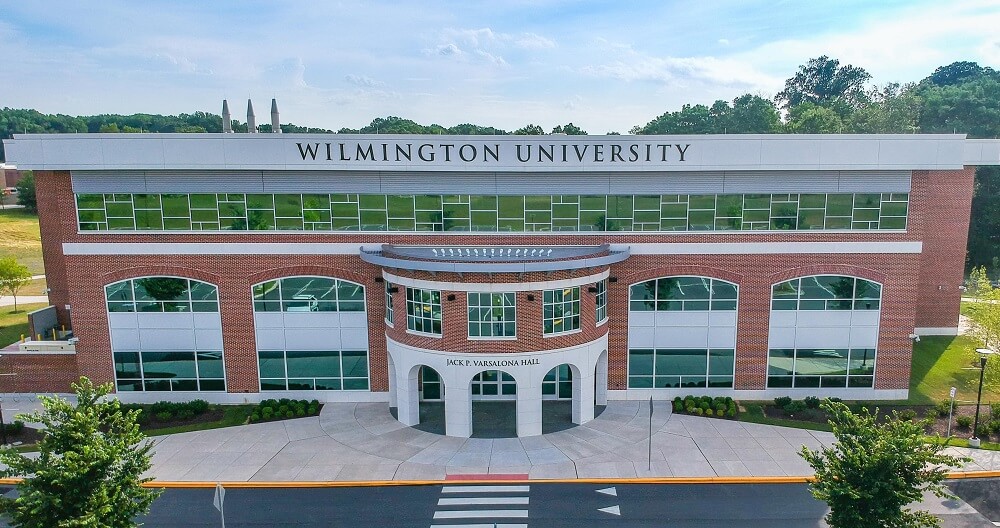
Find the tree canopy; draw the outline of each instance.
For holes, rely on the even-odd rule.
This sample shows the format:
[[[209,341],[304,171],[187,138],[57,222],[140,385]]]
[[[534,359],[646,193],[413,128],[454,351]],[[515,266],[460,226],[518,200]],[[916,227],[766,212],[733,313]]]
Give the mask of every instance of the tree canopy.
[[[851,65],[841,66],[839,60],[823,56],[811,59],[806,64],[801,66],[794,76],[785,81],[785,89],[778,93],[776,98],[784,108],[791,108],[803,103],[825,104],[839,100],[856,109],[869,101],[866,85],[872,76],[862,68]]]

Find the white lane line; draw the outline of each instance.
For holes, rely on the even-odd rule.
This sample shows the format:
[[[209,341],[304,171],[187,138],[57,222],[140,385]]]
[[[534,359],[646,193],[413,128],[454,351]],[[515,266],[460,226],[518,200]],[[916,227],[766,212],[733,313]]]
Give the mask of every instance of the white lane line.
[[[466,486],[444,486],[441,493],[497,493],[514,492],[525,493],[529,492],[529,486],[525,485],[521,486],[515,485],[502,486],[478,485],[470,485]]]
[[[476,518],[528,518],[528,510],[456,510],[454,511],[435,511],[433,519],[453,519]]]
[[[465,498],[441,498],[438,502],[438,506],[475,505],[525,505],[529,504],[529,497],[469,497]]]
[[[528,524],[518,524],[496,523],[490,523],[488,524],[458,524],[436,525],[431,525],[430,528],[528,528]]]

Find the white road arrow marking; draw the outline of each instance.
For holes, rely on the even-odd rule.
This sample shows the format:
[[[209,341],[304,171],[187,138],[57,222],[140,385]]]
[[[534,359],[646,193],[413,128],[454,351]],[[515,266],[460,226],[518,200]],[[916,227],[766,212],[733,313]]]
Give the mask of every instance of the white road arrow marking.
[[[617,496],[617,494],[616,487],[611,487],[602,489],[598,490],[595,490],[599,493],[600,493],[612,496]]]
[[[600,511],[618,516],[622,515],[621,514],[620,511],[620,507],[617,505],[609,507],[597,509]]]

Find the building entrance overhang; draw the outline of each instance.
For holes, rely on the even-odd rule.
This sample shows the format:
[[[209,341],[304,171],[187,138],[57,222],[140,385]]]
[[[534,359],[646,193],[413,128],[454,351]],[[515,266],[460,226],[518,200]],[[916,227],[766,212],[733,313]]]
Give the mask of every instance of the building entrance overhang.
[[[605,266],[623,261],[631,255],[628,247],[611,249],[607,244],[594,246],[400,246],[385,244],[378,250],[361,250],[361,260],[385,267],[416,271],[470,273],[517,273],[562,271]]]

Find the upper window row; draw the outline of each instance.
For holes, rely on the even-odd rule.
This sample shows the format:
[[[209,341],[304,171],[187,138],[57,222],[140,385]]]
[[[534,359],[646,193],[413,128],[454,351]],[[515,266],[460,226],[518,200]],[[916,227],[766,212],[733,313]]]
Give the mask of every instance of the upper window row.
[[[219,312],[217,288],[213,285],[191,279],[172,277],[145,277],[147,278],[130,279],[114,283],[105,287],[108,312]]]
[[[254,312],[265,312],[365,311],[365,295],[363,286],[352,282],[333,278],[310,276],[296,276],[265,282],[253,286]]]
[[[216,231],[221,230],[280,231],[448,231],[471,232],[603,231],[661,231],[840,230],[905,229],[907,223],[908,193],[860,193],[854,194],[562,195],[525,195],[519,196],[471,195],[262,194],[76,194],[80,230]]]

